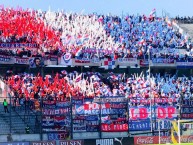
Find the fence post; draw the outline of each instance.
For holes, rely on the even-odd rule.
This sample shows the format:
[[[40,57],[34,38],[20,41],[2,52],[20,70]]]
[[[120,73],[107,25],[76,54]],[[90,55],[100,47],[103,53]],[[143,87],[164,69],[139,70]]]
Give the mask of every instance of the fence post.
[[[129,121],[130,117],[129,119],[130,114],[128,113],[130,113],[129,110],[130,105],[129,107],[130,100],[131,99],[127,98],[127,112],[126,116],[127,114],[126,118],[127,116],[128,129],[128,136],[130,132],[129,131],[129,125],[130,119]]]
[[[43,108],[43,103],[42,96],[40,96],[40,139],[42,142],[43,138],[43,130],[42,123],[43,121],[42,122],[43,118],[43,110],[42,106]]]
[[[71,120],[70,118],[71,122],[71,130],[70,128],[71,134],[70,132],[71,136],[71,139],[73,139],[73,108],[72,97],[70,97],[70,116]]]
[[[99,111],[100,109],[99,114],[99,127],[100,125],[99,133],[99,137],[101,140],[102,136],[102,128],[101,124],[102,126],[101,119],[101,107],[102,109],[101,104],[101,96],[99,96],[99,108],[100,106]]]
[[[12,118],[11,109],[12,105],[11,100],[12,98],[10,93],[8,93],[9,99],[10,104],[9,102],[10,105],[8,106],[10,106],[9,111],[10,111],[9,115],[10,121],[10,135],[12,132]]]

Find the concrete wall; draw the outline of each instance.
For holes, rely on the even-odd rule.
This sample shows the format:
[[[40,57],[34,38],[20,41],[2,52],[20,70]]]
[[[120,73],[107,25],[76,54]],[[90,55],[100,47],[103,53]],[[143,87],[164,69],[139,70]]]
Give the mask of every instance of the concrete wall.
[[[14,134],[12,135],[13,141],[40,141],[41,139],[40,138],[40,134]],[[7,135],[0,135],[0,142],[7,142]],[[43,134],[43,140],[48,140],[47,135],[48,134]]]

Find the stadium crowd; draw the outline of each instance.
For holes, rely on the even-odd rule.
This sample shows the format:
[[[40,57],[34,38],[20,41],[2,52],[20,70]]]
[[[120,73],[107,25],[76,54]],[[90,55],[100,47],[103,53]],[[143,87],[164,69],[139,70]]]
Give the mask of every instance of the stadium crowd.
[[[143,16],[128,16],[122,17],[106,15],[89,14],[85,15],[81,13],[70,13],[46,11],[46,12],[30,10],[24,10],[18,7],[17,9],[9,8],[0,8],[0,19],[1,17],[0,26],[0,43],[35,43],[39,45],[38,54],[43,57],[46,54],[54,54],[52,55],[71,53],[73,58],[76,57],[90,58],[95,57],[101,58],[105,57],[118,58],[124,58],[131,57],[138,58],[148,54],[148,50],[156,51],[156,54],[161,55],[160,51],[167,49],[173,49],[181,47],[188,47],[190,51],[193,48],[187,42],[187,38],[174,29],[164,18],[160,18],[153,15],[149,16],[141,15]],[[18,55],[19,51],[15,49],[16,50],[0,50],[0,54],[13,55]],[[28,48],[23,48],[23,51],[32,51]],[[31,54],[34,54],[33,50]],[[29,52],[27,56],[30,56]]]
[[[174,76],[165,75],[167,76],[160,76],[158,73],[150,78],[142,73],[139,75],[135,74],[127,78],[125,74],[119,74],[109,73],[107,78],[101,74],[93,72],[81,73],[74,72],[68,73],[65,70],[60,73],[55,74],[55,76],[47,75],[43,77],[39,75],[35,76],[31,74],[23,73],[25,74],[12,75],[6,78],[5,81],[10,87],[10,93],[14,100],[13,104],[25,105],[24,104],[25,101],[30,102],[32,109],[33,107],[34,101],[40,100],[41,97],[43,100],[56,101],[65,101],[70,99],[70,97],[77,98],[92,98],[102,96],[124,96],[129,99],[134,100],[133,105],[141,104],[147,105],[150,98],[161,99],[171,99],[176,101],[173,102],[178,102],[180,97],[183,96],[184,99],[192,99],[193,95],[193,78],[190,79],[186,77],[177,78],[174,74]],[[165,104],[172,103],[172,102],[166,101]]]
[[[176,16],[175,19],[176,20],[181,23],[188,24],[192,24],[193,22],[193,16],[191,17],[187,16],[189,17],[183,16],[185,17]]]

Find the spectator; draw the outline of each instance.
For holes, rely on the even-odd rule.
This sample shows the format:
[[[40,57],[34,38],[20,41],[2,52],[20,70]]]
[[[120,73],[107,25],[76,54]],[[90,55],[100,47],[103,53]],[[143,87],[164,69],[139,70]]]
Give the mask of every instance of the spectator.
[[[30,129],[28,125],[25,127],[26,133],[27,134],[31,133],[30,132]]]
[[[10,134],[8,134],[7,138],[7,142],[12,142],[13,140],[12,135]]]
[[[9,113],[8,108],[8,103],[6,99],[5,98],[3,103],[4,109],[4,111],[5,113]]]

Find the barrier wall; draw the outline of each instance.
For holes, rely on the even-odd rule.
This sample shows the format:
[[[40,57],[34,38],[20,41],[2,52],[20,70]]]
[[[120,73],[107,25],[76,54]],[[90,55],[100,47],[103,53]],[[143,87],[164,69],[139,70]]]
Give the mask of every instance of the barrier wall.
[[[153,144],[158,144],[159,142],[159,136],[148,136],[130,137],[112,137],[106,138],[88,139],[84,139],[66,140],[53,140],[47,141],[49,140],[40,141],[39,134],[31,134],[29,135],[13,135],[13,142],[8,142],[4,140],[7,137],[5,136],[0,136],[0,145],[46,145],[44,144],[49,145],[134,145]],[[184,143],[192,143],[193,141],[193,135],[189,135],[191,136],[181,136],[181,142]],[[163,143],[167,144],[168,143],[172,143],[171,138],[170,136],[162,136],[160,137],[160,141],[163,145]],[[43,136],[44,140],[46,137],[45,133]],[[16,139],[17,137],[17,141]]]
[[[14,140],[13,142],[7,142],[3,140],[1,140],[0,145],[133,145],[134,142],[133,137],[128,137],[112,138],[114,137],[99,139],[88,139],[82,140],[84,139],[74,140],[50,140],[52,141],[44,140],[46,141],[35,140],[36,137],[38,136],[34,135],[32,137],[34,136],[34,139],[33,141],[27,141],[23,140],[17,141]],[[25,135],[21,135],[24,137],[24,136],[26,137]],[[26,139],[28,139],[27,137]]]
[[[27,141],[40,141],[41,139],[41,138],[40,134],[13,134],[12,137],[13,141],[16,141],[14,142],[19,141],[24,141],[22,142]],[[0,135],[0,142],[7,142],[7,135]],[[43,134],[43,136],[42,134],[43,140],[48,140],[48,138],[47,134]]]

